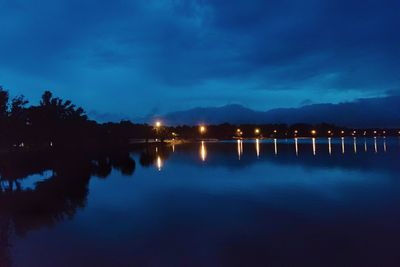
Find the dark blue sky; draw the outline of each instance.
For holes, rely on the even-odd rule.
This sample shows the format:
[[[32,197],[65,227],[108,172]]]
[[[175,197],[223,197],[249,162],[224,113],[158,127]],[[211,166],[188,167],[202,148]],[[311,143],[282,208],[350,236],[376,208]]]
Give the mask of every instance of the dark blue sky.
[[[189,1],[171,0],[141,0],[137,1],[117,0],[0,0],[0,83],[13,94],[23,94],[37,102],[43,89],[50,89],[57,95],[71,99],[91,112],[121,114],[134,117],[156,112],[165,112],[199,106],[217,106],[233,103],[238,103],[256,109],[265,110],[277,107],[295,107],[308,103],[351,101],[356,98],[383,96],[400,90],[400,0],[357,1],[345,0],[282,0],[278,1],[198,0]]]

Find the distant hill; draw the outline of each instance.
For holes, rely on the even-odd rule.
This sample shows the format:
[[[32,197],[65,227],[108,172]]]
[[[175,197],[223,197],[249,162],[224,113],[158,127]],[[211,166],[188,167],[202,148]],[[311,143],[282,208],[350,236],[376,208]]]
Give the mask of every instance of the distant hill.
[[[197,108],[181,111],[169,113],[158,117],[163,119],[166,124],[173,125],[187,124],[191,125],[200,123],[217,124],[226,122],[235,124],[248,123],[285,123],[289,124],[302,122],[307,123],[332,123],[343,126],[354,127],[400,127],[400,96],[387,96],[389,97],[360,99],[353,102],[349,102],[336,104],[316,104],[308,105],[298,108],[285,108],[273,109],[266,111],[257,111],[238,105],[228,105],[220,107]],[[148,118],[148,122],[154,120],[154,118]]]

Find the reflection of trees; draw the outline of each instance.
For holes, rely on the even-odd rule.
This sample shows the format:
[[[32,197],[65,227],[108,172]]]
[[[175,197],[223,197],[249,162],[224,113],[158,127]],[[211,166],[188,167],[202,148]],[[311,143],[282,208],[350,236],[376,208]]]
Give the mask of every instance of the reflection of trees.
[[[119,152],[113,152],[109,152],[106,154],[101,154],[96,156],[95,160],[92,161],[92,174],[101,178],[106,178],[111,173],[112,169],[118,170],[124,175],[132,175],[135,169],[136,165],[135,161],[130,157],[129,152],[126,151],[124,152],[117,151]]]
[[[10,221],[6,219],[3,218],[3,216],[0,216],[0,262],[1,266],[11,266],[10,251],[10,240],[11,230]]]
[[[169,146],[165,145],[154,146],[148,145],[146,145],[140,155],[140,159],[139,159],[141,166],[146,167],[152,166],[156,163],[157,157],[161,157],[164,160],[168,159],[171,154],[171,150]]]
[[[120,171],[123,175],[128,175],[126,176],[132,175],[135,169],[135,161],[130,157],[128,153],[126,154],[117,153],[117,154],[112,155],[111,159],[111,163],[114,169],[116,169]]]
[[[51,226],[62,220],[73,218],[79,208],[85,207],[88,193],[88,187],[91,176],[107,177],[113,169],[119,170],[122,174],[131,175],[135,169],[135,162],[130,156],[128,151],[118,151],[77,153],[57,152],[51,152],[24,154],[8,154],[0,157],[0,266],[9,266],[9,243],[11,232],[15,232],[18,235],[23,235],[32,230],[45,226]],[[22,189],[20,184],[23,179],[33,174],[40,174],[47,170],[52,170],[49,178],[36,183],[34,189]]]

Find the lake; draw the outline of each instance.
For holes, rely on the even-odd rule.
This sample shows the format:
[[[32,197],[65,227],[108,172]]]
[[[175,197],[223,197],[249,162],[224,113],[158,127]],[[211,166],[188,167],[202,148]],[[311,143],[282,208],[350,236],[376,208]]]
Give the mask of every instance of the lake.
[[[337,138],[261,140],[192,143],[170,146],[150,146],[127,151],[96,153],[57,154],[3,157],[0,163],[1,179],[0,210],[0,266],[58,266],[326,266],[400,266],[400,142],[399,138]]]

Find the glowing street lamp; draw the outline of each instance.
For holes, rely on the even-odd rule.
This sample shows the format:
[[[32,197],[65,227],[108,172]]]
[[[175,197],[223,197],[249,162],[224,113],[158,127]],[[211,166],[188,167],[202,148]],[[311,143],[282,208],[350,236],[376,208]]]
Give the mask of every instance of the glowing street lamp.
[[[260,134],[260,129],[256,128],[254,131],[256,135]]]
[[[156,121],[155,124],[155,129],[157,137],[158,139],[160,134],[160,129],[162,125],[161,121]]]
[[[202,135],[203,134],[206,132],[206,127],[204,125],[200,125],[202,126],[199,126],[199,131]]]
[[[332,131],[330,130],[328,130],[328,135],[332,135]]]
[[[204,135],[206,132],[206,127],[204,125],[200,125],[199,128],[199,132],[201,136],[205,136]]]
[[[243,133],[239,127],[236,131],[237,136],[240,136],[238,137],[242,136]]]
[[[316,133],[316,130],[312,130],[311,133],[313,136],[316,135],[317,131]]]

